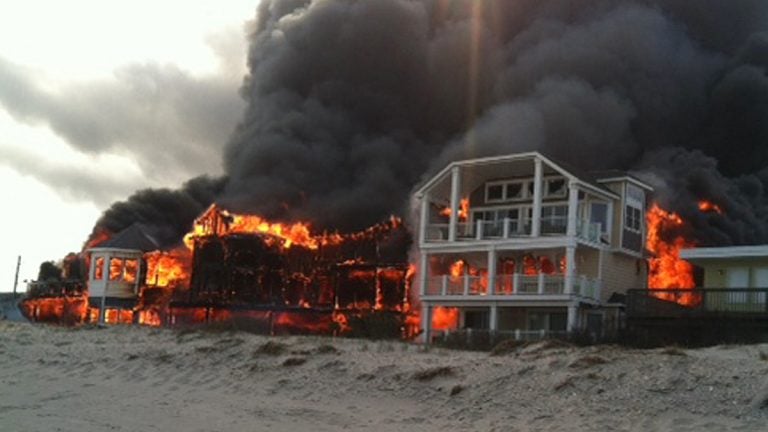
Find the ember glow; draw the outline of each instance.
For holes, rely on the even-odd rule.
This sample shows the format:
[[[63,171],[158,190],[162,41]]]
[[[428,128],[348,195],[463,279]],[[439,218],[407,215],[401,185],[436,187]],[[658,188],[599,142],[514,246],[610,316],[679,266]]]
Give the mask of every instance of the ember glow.
[[[723,212],[720,206],[709,201],[703,200],[698,203],[698,207],[700,211],[707,213],[708,212],[713,212],[718,214],[722,216]]]

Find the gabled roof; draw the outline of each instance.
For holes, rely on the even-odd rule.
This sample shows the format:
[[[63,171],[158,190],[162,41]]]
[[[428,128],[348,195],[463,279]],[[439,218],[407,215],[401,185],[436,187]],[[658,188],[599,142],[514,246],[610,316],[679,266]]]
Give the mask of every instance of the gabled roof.
[[[507,155],[463,160],[451,162],[442,170],[428,180],[416,190],[415,195],[423,195],[425,191],[440,181],[448,175],[453,167],[462,167],[479,166],[507,162],[530,159],[530,160],[539,159],[552,168],[570,180],[585,188],[601,194],[606,195],[615,199],[621,198],[602,185],[594,181],[592,176],[577,169],[555,161],[535,151]]]
[[[155,238],[149,233],[147,227],[139,223],[134,223],[117,234],[108,240],[99,244],[96,248],[128,249],[129,250],[140,250],[144,252],[156,250],[160,248],[159,244]]]

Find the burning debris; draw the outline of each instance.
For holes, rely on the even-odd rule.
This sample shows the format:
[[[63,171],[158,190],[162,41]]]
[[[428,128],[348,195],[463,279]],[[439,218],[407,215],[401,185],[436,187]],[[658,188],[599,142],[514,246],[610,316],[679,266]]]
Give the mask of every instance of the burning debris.
[[[133,322],[151,325],[204,322],[238,318],[247,318],[265,323],[269,332],[282,331],[324,333],[350,331],[349,322],[363,314],[381,312],[403,317],[410,312],[410,281],[414,273],[405,261],[411,239],[397,218],[351,234],[327,233],[313,235],[307,223],[283,224],[269,222],[257,216],[233,214],[213,204],[195,221],[192,231],[185,236],[183,245],[169,250],[154,250],[143,253],[141,260],[110,258],[107,266],[103,257],[95,258],[93,280],[123,282],[140,286],[135,300],[115,307],[106,306],[106,323]],[[89,308],[84,284],[79,284],[62,293],[30,293],[32,298],[24,304],[25,315],[39,321],[77,322],[95,321],[97,304],[92,295]],[[114,245],[105,235],[103,243],[90,243],[93,253]]]

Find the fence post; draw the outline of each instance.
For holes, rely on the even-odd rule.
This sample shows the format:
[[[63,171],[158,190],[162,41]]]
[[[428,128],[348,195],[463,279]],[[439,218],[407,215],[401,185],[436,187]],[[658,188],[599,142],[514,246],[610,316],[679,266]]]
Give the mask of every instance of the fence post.
[[[544,285],[545,287],[544,278],[545,277],[544,273],[539,273],[538,276],[538,294],[540,295],[544,294]]]

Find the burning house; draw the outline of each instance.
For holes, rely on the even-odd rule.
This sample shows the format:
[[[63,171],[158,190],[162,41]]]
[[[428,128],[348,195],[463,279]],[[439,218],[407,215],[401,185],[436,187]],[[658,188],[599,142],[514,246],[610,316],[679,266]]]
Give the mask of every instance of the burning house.
[[[29,317],[41,321],[120,323],[136,323],[153,325],[208,322],[221,319],[244,318],[262,322],[266,331],[329,333],[351,331],[350,321],[371,313],[388,314],[403,327],[410,310],[410,280],[413,274],[406,261],[410,238],[396,218],[352,234],[325,233],[313,236],[307,223],[285,224],[271,223],[257,216],[233,214],[213,204],[196,220],[192,231],[185,236],[182,246],[160,251],[156,241],[141,225],[135,224],[114,236],[93,244],[85,251],[89,266],[87,288],[45,296],[30,292],[30,299],[22,306]],[[38,304],[44,296],[49,303],[77,302],[78,308],[42,310]]]
[[[579,174],[536,152],[454,162],[426,182],[416,193],[421,206],[419,237],[421,303],[425,341],[430,341],[435,330],[475,329],[523,337],[540,337],[546,334],[591,333],[598,337],[615,332],[619,321],[619,307],[610,300],[617,293],[625,293],[628,287],[646,287],[648,268],[645,260],[646,208],[651,187],[625,172],[596,175]],[[450,321],[445,319],[446,314],[454,316]]]
[[[643,297],[665,301],[663,289],[689,290],[669,301],[684,308],[696,284],[696,270],[678,256],[682,248],[768,244],[768,172],[766,157],[768,89],[768,7],[763,0],[709,2],[706,8],[679,0],[590,1],[474,0],[311,1],[263,0],[249,33],[248,73],[241,90],[247,108],[222,150],[222,176],[193,178],[177,189],[144,189],[107,209],[95,224],[87,250],[139,223],[148,228],[160,247],[129,256],[105,255],[92,271],[94,300],[89,305],[77,299],[87,291],[84,272],[71,272],[66,287],[34,286],[29,314],[40,319],[104,302],[144,311],[138,322],[159,323],[203,320],[235,315],[268,316],[270,322],[289,322],[281,313],[331,316],[322,322],[340,326],[342,310],[420,312],[425,330],[461,327],[544,332],[609,328],[614,314],[610,293],[643,287]],[[418,290],[409,290],[408,232],[415,233],[419,256],[412,255]],[[55,295],[73,300],[65,305],[42,300]],[[376,224],[393,214],[405,220]],[[107,280],[108,272],[122,275],[120,281]]]

